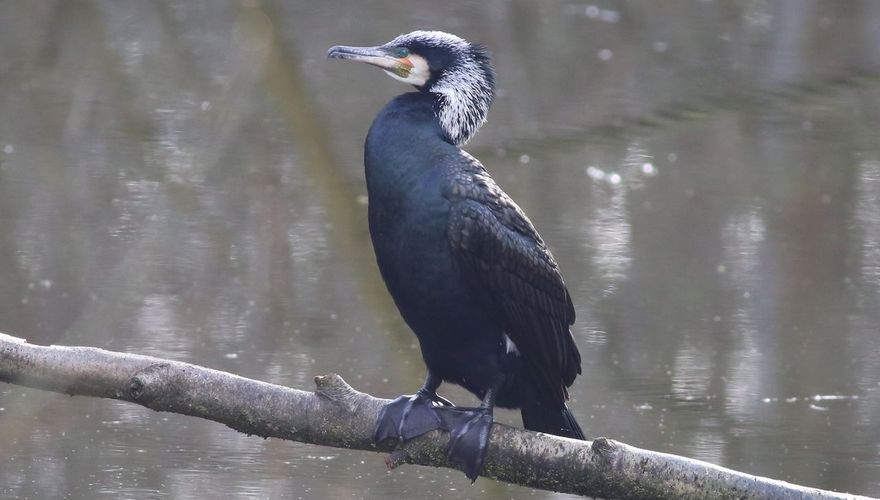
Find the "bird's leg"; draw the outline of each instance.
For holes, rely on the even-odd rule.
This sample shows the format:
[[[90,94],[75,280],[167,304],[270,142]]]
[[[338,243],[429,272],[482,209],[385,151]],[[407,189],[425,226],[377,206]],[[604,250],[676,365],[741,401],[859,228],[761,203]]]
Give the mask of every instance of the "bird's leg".
[[[434,375],[429,369],[424,383],[415,396],[420,396],[429,399],[429,400],[442,406],[450,407],[454,407],[455,405],[445,398],[437,394],[437,390],[443,381],[438,376]]]
[[[479,407],[475,408],[438,408],[436,412],[440,415],[442,422],[442,427],[451,433],[450,443],[447,450],[447,458],[454,464],[462,469],[470,480],[474,482],[482,469],[492,428],[494,407],[498,391],[503,383],[503,378],[487,391]]]
[[[441,427],[441,420],[435,411],[435,404],[451,407],[452,403],[436,394],[437,389],[443,380],[429,371],[424,384],[416,394],[400,396],[381,409],[374,433],[374,441],[378,443],[389,438],[393,438],[406,441]]]

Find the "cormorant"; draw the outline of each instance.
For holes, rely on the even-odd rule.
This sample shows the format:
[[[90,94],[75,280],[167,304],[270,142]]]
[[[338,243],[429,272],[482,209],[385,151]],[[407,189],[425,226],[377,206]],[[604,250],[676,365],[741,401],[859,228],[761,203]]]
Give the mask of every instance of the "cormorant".
[[[484,122],[495,95],[495,75],[487,49],[451,34],[437,31],[413,31],[378,47],[335,46],[328,50],[328,58],[359,60],[379,67],[395,79],[414,85],[417,91],[396,96],[376,117],[366,138],[365,153],[369,229],[381,275],[402,316],[418,337],[427,372],[425,383],[415,395],[399,397],[382,410],[374,433],[377,443],[387,438],[407,440],[439,427],[451,433],[448,458],[474,480],[482,468],[495,406],[521,409],[524,428],[584,440],[583,433],[564,401],[568,399],[567,389],[581,371],[580,355],[569,328],[575,318],[575,309],[553,256],[525,214],[494,181],[480,162],[461,149]],[[483,401],[478,408],[457,408],[435,392],[443,381],[460,384]]]

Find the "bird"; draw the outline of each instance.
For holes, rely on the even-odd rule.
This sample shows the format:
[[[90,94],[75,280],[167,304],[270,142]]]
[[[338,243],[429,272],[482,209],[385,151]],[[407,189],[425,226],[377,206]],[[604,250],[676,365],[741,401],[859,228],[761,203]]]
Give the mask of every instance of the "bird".
[[[524,428],[584,441],[583,432],[567,404],[569,388],[581,370],[581,357],[570,328],[576,312],[556,260],[526,214],[501,188],[477,159],[462,149],[484,123],[495,96],[495,71],[487,48],[447,32],[419,30],[403,34],[382,45],[371,47],[335,46],[328,49],[327,58],[360,61],[383,69],[389,76],[416,88],[392,99],[376,116],[366,136],[364,156],[369,230],[380,274],[402,317],[418,338],[427,373],[423,386],[414,394],[401,396],[381,408],[373,437],[377,443],[390,439],[406,441],[437,428],[451,433],[446,457],[473,482],[482,470],[492,428],[494,407],[520,408]],[[443,382],[461,385],[482,401],[477,408],[458,408],[436,392]]]

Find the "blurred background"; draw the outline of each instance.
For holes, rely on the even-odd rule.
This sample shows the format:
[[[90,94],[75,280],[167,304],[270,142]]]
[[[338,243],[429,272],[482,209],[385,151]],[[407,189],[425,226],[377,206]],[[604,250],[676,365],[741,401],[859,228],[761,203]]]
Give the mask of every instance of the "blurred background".
[[[371,67],[324,59],[331,44],[375,45],[417,28],[446,30],[488,45],[495,55],[500,93],[487,124],[468,147],[530,216],[557,257],[579,313],[573,332],[583,357],[584,373],[571,389],[573,410],[589,436],[603,436],[804,485],[878,495],[880,489],[880,2],[839,0],[620,2],[605,1],[363,2],[3,0],[0,4],[0,331],[45,344],[85,345],[187,361],[309,391],[313,376],[336,371],[357,388],[385,398],[417,390],[425,373],[415,339],[398,315],[377,272],[367,232],[361,145],[371,120],[388,99],[410,89]],[[218,424],[107,400],[68,397],[4,384],[0,386],[0,498],[414,498],[551,498],[562,497],[480,479],[472,487],[460,472],[407,466],[388,473],[381,455],[247,437]],[[441,392],[463,405],[474,401],[467,393],[447,387]],[[520,426],[518,413],[500,410],[497,419]]]

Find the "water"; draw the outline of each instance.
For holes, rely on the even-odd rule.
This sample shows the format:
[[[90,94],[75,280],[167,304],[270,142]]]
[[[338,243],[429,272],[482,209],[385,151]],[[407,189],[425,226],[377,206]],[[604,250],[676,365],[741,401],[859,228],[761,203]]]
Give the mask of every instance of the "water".
[[[310,389],[313,376],[336,371],[358,388],[386,398],[417,389],[424,375],[417,345],[383,290],[367,240],[361,150],[366,129],[381,104],[406,88],[372,68],[323,59],[331,44],[378,44],[403,31],[431,26],[484,42],[495,52],[500,94],[485,129],[468,146],[531,217],[559,260],[578,311],[574,333],[584,359],[584,374],[572,389],[573,409],[587,433],[817,487],[880,495],[880,181],[880,9],[875,2],[481,3],[450,5],[426,2],[211,4],[46,1],[0,3],[0,330],[41,343],[96,346],[193,362],[266,381]],[[387,473],[381,455],[242,436],[218,424],[109,401],[74,398],[6,385],[0,387],[0,498],[410,498],[429,489],[440,497],[525,498],[555,496],[481,479],[472,487],[460,472],[406,466]],[[444,389],[456,402],[472,401],[460,390]],[[498,419],[519,425],[516,413],[500,411]]]

